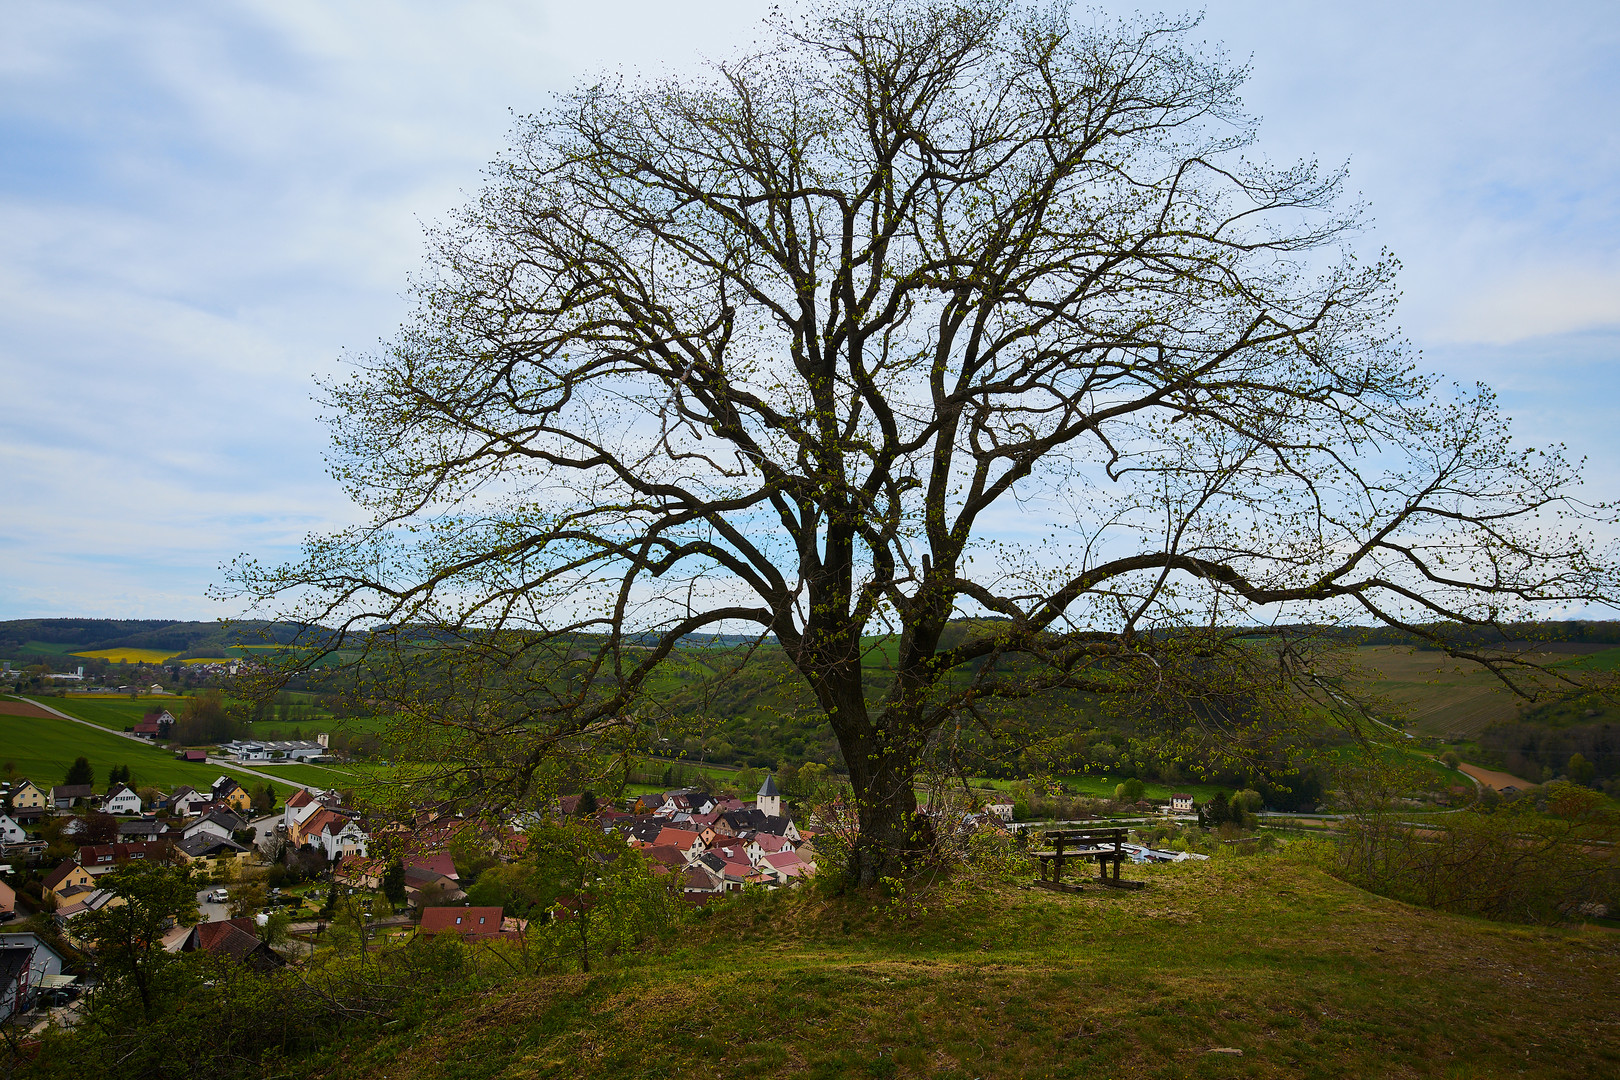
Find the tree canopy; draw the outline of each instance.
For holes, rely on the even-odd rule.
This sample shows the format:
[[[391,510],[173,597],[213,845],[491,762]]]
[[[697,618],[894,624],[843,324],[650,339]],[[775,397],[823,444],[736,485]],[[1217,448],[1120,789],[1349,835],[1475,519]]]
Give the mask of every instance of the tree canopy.
[[[1260,718],[1344,705],[1339,673],[1308,628],[1355,619],[1417,633],[1436,620],[1486,628],[1554,605],[1614,599],[1614,567],[1577,525],[1613,515],[1580,502],[1579,474],[1558,448],[1515,445],[1488,388],[1450,389],[1417,370],[1391,322],[1396,260],[1359,257],[1341,171],[1264,161],[1238,95],[1246,72],[1196,40],[1194,19],[1077,22],[1067,9],[993,0],[893,1],[774,18],[772,44],[689,79],[598,81],[521,121],[478,198],[432,237],[416,313],[393,340],[328,389],[338,473],[371,521],[309,542],[301,563],[234,567],[238,589],[295,621],[344,635],[381,626],[455,649],[443,671],[490,691],[456,715],[434,706],[481,791],[521,791],[550,752],[640,731],[646,680],[688,634],[741,631],[778,642],[838,735],[859,810],[858,881],[894,872],[919,842],[912,781],[920,758],[958,724],[997,725],[1010,703],[1057,689],[1088,691],[1170,719],[1190,732],[1241,743]],[[862,686],[862,656],[878,633],[894,641],[892,674],[876,692]],[[1529,692],[1516,658],[1442,641]]]

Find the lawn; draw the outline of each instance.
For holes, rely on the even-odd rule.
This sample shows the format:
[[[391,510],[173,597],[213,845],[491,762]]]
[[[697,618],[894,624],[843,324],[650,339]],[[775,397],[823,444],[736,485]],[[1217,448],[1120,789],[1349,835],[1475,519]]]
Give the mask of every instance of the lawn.
[[[204,789],[221,774],[222,768],[248,787],[258,779],[216,764],[185,763],[164,748],[150,746],[57,717],[24,717],[0,714],[0,763],[14,763],[18,772],[46,788],[63,783],[68,768],[77,756],[87,756],[94,768],[96,789],[105,790],[107,775],[114,766],[130,765],[134,787],[149,784],[167,790],[182,784]],[[278,794],[287,795],[296,789],[293,785],[277,784]]]
[[[1149,887],[1133,894],[1092,888],[1074,896],[1010,886],[958,887],[925,900],[926,913],[908,918],[877,899],[825,900],[808,891],[730,902],[683,931],[667,952],[607,963],[591,974],[511,979],[434,1003],[418,1024],[334,1043],[308,1072],[350,1080],[451,1080],[493,1077],[741,1078],[765,1076],[908,1078],[1138,1077],[1379,1078],[1523,1076],[1576,1079],[1620,1075],[1620,1029],[1614,1022],[1614,988],[1620,981],[1620,936],[1597,928],[1549,930],[1499,925],[1417,909],[1362,892],[1281,855],[1127,869]]]

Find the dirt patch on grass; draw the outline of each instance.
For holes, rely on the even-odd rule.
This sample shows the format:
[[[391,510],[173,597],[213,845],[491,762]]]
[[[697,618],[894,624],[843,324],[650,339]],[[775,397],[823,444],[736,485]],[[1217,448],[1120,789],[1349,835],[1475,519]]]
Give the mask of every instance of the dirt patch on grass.
[[[53,714],[46,711],[38,706],[28,702],[12,700],[0,700],[0,715],[6,715],[41,718],[52,718]]]

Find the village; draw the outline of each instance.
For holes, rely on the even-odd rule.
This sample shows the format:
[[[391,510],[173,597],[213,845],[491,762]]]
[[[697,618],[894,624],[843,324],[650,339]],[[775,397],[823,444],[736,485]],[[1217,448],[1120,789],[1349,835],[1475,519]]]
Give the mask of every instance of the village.
[[[769,776],[753,800],[711,795],[695,788],[639,795],[620,809],[585,793],[559,798],[546,814],[530,811],[494,825],[435,808],[422,808],[407,821],[371,821],[335,790],[301,789],[270,813],[236,780],[221,775],[206,791],[183,786],[147,804],[129,785],[115,782],[99,793],[89,784],[43,786],[25,777],[0,787],[0,923],[14,923],[30,912],[33,929],[0,934],[0,1021],[30,1009],[68,1024],[81,990],[85,942],[75,929],[83,915],[126,902],[100,879],[134,863],[159,863],[185,868],[198,888],[198,920],[169,927],[161,944],[171,952],[209,951],[257,967],[285,965],[320,948],[338,897],[358,908],[371,931],[431,936],[453,932],[472,942],[521,936],[527,924],[494,907],[469,903],[468,851],[476,870],[523,858],[526,829],[549,816],[588,819],[642,853],[652,874],[670,878],[669,888],[694,905],[746,887],[785,888],[814,872],[814,831],[796,826]],[[397,912],[384,893],[390,862],[398,865],[403,903]],[[66,843],[71,851],[48,871],[40,862]]]

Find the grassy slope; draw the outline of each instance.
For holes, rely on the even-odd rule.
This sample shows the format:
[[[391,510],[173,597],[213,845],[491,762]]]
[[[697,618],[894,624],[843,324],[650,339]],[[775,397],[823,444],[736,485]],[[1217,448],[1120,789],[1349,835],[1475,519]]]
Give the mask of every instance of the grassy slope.
[[[363,782],[382,772],[380,768],[368,768],[352,765],[328,765],[294,764],[282,765],[266,762],[253,764],[254,768],[264,773],[323,788],[344,787]]]
[[[181,784],[204,788],[220,775],[223,766],[182,762],[163,748],[142,745],[123,737],[58,718],[34,718],[0,715],[0,759],[16,764],[18,772],[46,788],[61,783],[74,758],[85,755],[94,767],[97,790],[105,788],[107,774],[114,765],[129,764],[135,787],[148,783],[168,790]],[[239,780],[250,785],[257,779],[226,769]],[[277,791],[284,796],[297,789],[290,785],[276,784]],[[60,699],[48,699],[53,706],[60,707]]]
[[[121,732],[134,726],[148,712],[167,710],[173,715],[178,715],[184,699],[173,697],[146,697],[134,700],[124,697],[98,695],[94,696],[33,699],[48,706],[116,732]]]
[[[618,1078],[802,1076],[823,1077],[1345,1077],[1599,1076],[1620,1074],[1620,1028],[1615,1024],[1614,987],[1620,978],[1620,935],[1600,930],[1542,930],[1502,926],[1414,909],[1361,892],[1279,856],[1130,869],[1151,884],[1141,893],[1064,896],[1003,886],[940,903],[925,920],[887,920],[860,903],[789,897],[719,912],[671,953],[601,974],[515,981],[451,1003],[422,1029],[397,1032],[371,1044],[336,1046],[319,1075],[347,1080],[611,1076]],[[1243,1056],[1207,1053],[1217,1047],[1241,1049]]]

